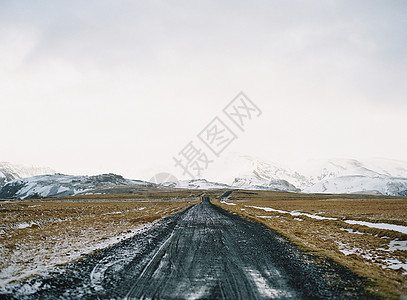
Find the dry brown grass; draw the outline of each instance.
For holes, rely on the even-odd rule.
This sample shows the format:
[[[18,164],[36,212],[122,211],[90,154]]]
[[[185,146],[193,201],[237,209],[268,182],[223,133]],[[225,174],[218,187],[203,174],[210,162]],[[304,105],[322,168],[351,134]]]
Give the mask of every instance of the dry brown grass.
[[[344,219],[367,221],[374,223],[380,222],[407,226],[407,198],[349,195],[308,195],[288,193],[258,191],[235,191],[229,198],[229,202],[234,202],[236,206],[221,204],[223,208],[238,213],[247,218],[260,222],[284,235],[296,244],[324,257],[328,257],[349,268],[358,274],[369,279],[368,288],[380,296],[397,299],[399,295],[407,294],[407,278],[402,269],[389,269],[389,259],[394,259],[407,264],[407,250],[390,251],[389,246],[392,241],[407,241],[407,235],[402,233],[388,230],[382,230],[359,225],[352,225],[345,223]],[[299,216],[253,208],[249,206],[266,207],[289,212],[295,211],[327,217],[335,218],[338,220],[318,220],[303,215]]]
[[[185,200],[169,201],[173,195],[167,197],[153,199],[149,197],[136,201],[129,198],[122,199],[115,196],[113,200],[100,200],[100,195],[95,196],[75,197],[74,202],[67,199],[0,202],[0,281],[3,285],[40,273],[54,265],[63,264],[69,261],[130,236],[142,226],[186,208],[197,201],[194,197]]]

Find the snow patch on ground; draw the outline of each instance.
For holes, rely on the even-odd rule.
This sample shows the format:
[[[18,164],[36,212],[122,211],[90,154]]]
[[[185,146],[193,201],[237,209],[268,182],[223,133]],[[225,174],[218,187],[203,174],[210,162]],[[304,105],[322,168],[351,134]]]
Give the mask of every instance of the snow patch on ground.
[[[224,201],[220,201],[221,204],[232,205],[233,206],[237,205],[237,204],[229,202]]]
[[[339,241],[334,241],[338,246],[338,250],[346,256],[355,254],[375,263],[379,265],[385,269],[403,269],[403,275],[407,275],[407,263],[394,258],[381,259],[375,250],[368,251],[352,246],[353,245],[343,243]],[[380,248],[376,250],[384,251],[390,253],[394,251],[401,250],[407,250],[407,241],[394,240],[390,242],[388,249]]]
[[[407,251],[407,241],[392,240],[389,245],[389,250],[390,252],[399,250],[403,251]]]
[[[363,221],[349,220],[344,220],[345,223],[352,224],[361,225],[369,227],[378,229],[391,230],[407,234],[407,226],[398,225],[386,223],[375,223]]]
[[[340,228],[340,230],[345,231],[349,233],[360,234],[360,235],[367,234],[362,232],[356,231],[352,230],[354,229],[344,228]]]
[[[281,210],[275,209],[268,207],[249,206],[247,206],[252,208],[264,210],[270,212],[276,212],[284,214],[289,214],[293,216],[306,216],[310,218],[321,220],[336,220],[338,219],[334,218],[320,216],[316,214],[312,214],[304,213],[296,211],[290,211],[292,212]]]

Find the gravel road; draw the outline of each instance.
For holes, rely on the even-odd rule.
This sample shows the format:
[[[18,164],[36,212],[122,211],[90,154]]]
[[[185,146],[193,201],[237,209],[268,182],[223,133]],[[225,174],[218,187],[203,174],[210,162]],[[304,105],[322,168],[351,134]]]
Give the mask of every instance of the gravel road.
[[[364,281],[346,269],[328,260],[324,260],[302,250],[277,233],[260,224],[247,221],[212,204],[204,197],[202,202],[161,221],[155,226],[129,239],[62,267],[57,271],[43,277],[36,277],[15,286],[0,297],[24,299],[142,299],[331,299],[369,298],[363,288]]]

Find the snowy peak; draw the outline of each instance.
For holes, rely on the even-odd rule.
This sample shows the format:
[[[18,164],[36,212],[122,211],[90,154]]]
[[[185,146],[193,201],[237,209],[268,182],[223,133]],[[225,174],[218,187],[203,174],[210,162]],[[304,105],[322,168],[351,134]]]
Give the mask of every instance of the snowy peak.
[[[270,179],[254,178],[247,177],[245,178],[236,178],[232,184],[233,188],[241,189],[256,190],[265,190],[280,191],[299,192],[300,190],[286,180],[277,179],[277,180]]]
[[[269,162],[245,155],[241,155],[234,153],[228,157],[228,166],[238,166],[241,170],[235,173],[235,179],[232,184],[233,188],[276,190],[293,191],[300,191],[308,193],[364,193],[403,196],[407,193],[407,162],[383,159],[374,159],[363,161],[352,159],[330,159],[326,161],[309,161],[291,168],[274,163]]]
[[[55,171],[49,168],[43,167],[29,166],[25,166],[17,164],[13,164],[8,162],[0,162],[0,187],[11,181],[15,179],[30,177],[38,175],[55,174]]]
[[[344,176],[321,181],[303,190],[306,193],[318,193],[341,194],[373,194],[384,195],[403,196],[407,196],[407,178],[381,177],[372,177],[360,176],[354,175],[356,176]]]
[[[241,183],[243,178],[250,178],[257,181],[257,183],[263,182],[267,185],[271,181],[286,181],[298,188],[302,188],[310,185],[311,183],[307,177],[285,166],[275,163],[268,162],[251,156],[234,153],[230,153],[218,166],[216,172],[214,172],[213,177],[223,175],[223,177],[229,179],[226,181],[233,182],[237,177]],[[231,184],[235,185],[236,183]]]
[[[368,165],[359,161],[352,159],[330,159],[328,161],[316,164],[310,168],[306,172],[311,182],[315,183],[322,180],[327,179],[346,176],[357,176],[378,177],[382,176],[382,174],[374,170]]]
[[[368,160],[365,162],[369,167],[369,168],[380,174],[391,177],[407,178],[407,162],[395,160],[383,159],[370,159],[372,160]]]
[[[224,189],[231,188],[230,186],[222,183],[212,182],[208,181],[204,179],[194,179],[190,180],[182,180],[175,182],[166,182],[161,184],[161,186],[166,187],[176,188],[193,189]]]

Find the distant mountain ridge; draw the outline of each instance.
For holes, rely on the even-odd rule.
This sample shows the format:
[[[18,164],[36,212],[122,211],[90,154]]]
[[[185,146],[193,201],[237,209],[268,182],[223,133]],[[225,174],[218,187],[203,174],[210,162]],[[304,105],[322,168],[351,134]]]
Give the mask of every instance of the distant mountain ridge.
[[[325,161],[312,161],[298,169],[294,170],[290,168],[245,155],[233,154],[220,169],[223,173],[227,172],[232,173],[228,176],[234,178],[230,185],[202,179],[185,180],[172,183],[165,183],[164,186],[180,188],[199,189],[227,188],[234,189],[263,190],[315,193],[349,194],[354,193],[399,196],[407,196],[407,162],[383,159],[375,159],[362,162],[354,159],[332,159]]]
[[[300,169],[295,171],[287,167],[263,161],[259,159],[243,155],[234,157],[235,164],[241,165],[243,175],[238,180],[237,177],[231,185],[236,188],[281,190],[290,191],[300,191],[306,193],[363,193],[400,196],[407,196],[407,162],[383,159],[375,159],[364,161],[360,161],[353,159],[332,159],[320,162],[310,162],[308,166],[304,166]]]
[[[231,187],[239,189],[243,189],[266,190],[281,191],[296,192],[300,192],[301,190],[297,188],[293,185],[287,181],[282,179],[266,179],[255,177],[251,178],[249,177],[241,178],[235,178],[231,186]]]
[[[0,199],[25,199],[45,197],[55,197],[70,196],[89,193],[89,194],[104,193],[108,193],[109,189],[121,187],[131,187],[135,188],[148,187],[155,187],[156,185],[152,183],[143,181],[126,179],[119,175],[109,173],[111,174],[105,174],[93,176],[77,176],[60,174],[48,175],[42,175],[19,179],[14,180],[8,183],[0,189]]]
[[[55,171],[50,168],[45,167],[27,166],[5,162],[0,162],[0,188],[12,180],[40,175],[51,174],[55,174]]]
[[[191,180],[182,180],[175,182],[166,182],[161,184],[162,187],[178,188],[191,189],[225,189],[231,188],[231,186],[226,184],[215,182],[208,181],[205,179],[193,179]]]
[[[360,161],[352,159],[332,159],[320,162],[313,162],[296,170],[245,155],[236,155],[229,163],[230,168],[225,167],[220,170],[232,173],[234,180],[229,184],[220,183],[203,179],[184,180],[159,184],[136,180],[127,179],[115,174],[105,174],[93,176],[77,176],[58,174],[39,175],[26,178],[20,177],[34,173],[54,172],[47,168],[17,168],[3,163],[0,167],[0,177],[4,185],[0,187],[0,198],[13,199],[23,199],[41,197],[55,197],[85,194],[120,192],[130,192],[135,189],[146,188],[222,189],[237,189],[281,191],[311,193],[350,194],[354,193],[399,196],[407,196],[407,162],[382,159],[377,159],[366,161]]]

